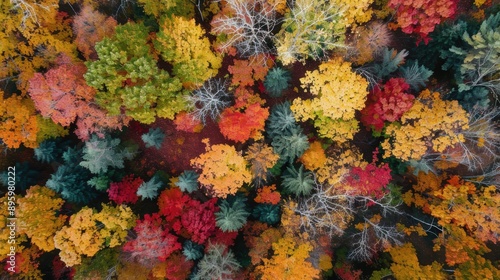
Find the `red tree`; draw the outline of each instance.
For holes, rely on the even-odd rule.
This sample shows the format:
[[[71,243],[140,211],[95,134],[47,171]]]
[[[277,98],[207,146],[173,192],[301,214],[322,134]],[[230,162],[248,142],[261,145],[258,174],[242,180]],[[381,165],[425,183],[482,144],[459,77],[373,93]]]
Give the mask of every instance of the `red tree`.
[[[181,244],[177,241],[177,237],[169,232],[169,231],[162,226],[163,222],[159,214],[154,214],[150,215],[146,214],[143,220],[138,220],[134,230],[138,236],[133,240],[129,241],[123,246],[123,250],[130,253],[132,257],[141,263],[145,264],[155,260],[164,261],[174,252],[181,249]]]
[[[123,125],[127,125],[130,119],[124,116],[108,116],[106,112],[99,107],[94,102],[95,90],[86,83],[83,77],[87,70],[86,66],[82,63],[72,63],[63,58],[60,60],[61,64],[50,70],[45,74],[37,73],[29,80],[29,94],[34,102],[36,107],[44,117],[50,117],[54,122],[63,126],[67,126],[76,121],[77,127],[75,133],[81,140],[89,140],[90,134],[95,133],[103,137],[104,131],[108,129],[121,129]]]
[[[139,187],[144,181],[140,178],[135,178],[132,174],[123,178],[121,182],[112,182],[108,190],[107,190],[110,201],[111,200],[118,204],[127,203],[137,203],[138,197],[136,193]]]
[[[261,132],[264,128],[265,122],[269,115],[269,110],[261,106],[264,102],[261,98],[244,88],[240,87],[236,91],[235,95],[236,97],[236,103],[234,106],[227,108],[222,112],[220,121],[219,122],[219,127],[222,134],[229,139],[238,142],[244,142],[250,138],[254,138],[257,139],[261,137]]]
[[[392,78],[381,87],[376,86],[373,91],[369,93],[365,108],[361,112],[361,121],[367,128],[371,127],[375,131],[379,132],[383,129],[385,122],[393,122],[399,120],[404,113],[410,109],[413,103],[414,97],[413,95],[407,93],[409,86],[402,78]]]

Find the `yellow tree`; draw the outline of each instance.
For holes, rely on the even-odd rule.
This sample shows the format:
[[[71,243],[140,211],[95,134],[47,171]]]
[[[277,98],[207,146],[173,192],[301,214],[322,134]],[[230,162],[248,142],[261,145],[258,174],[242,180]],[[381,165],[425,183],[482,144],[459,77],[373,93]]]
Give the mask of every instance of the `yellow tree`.
[[[313,249],[312,245],[307,241],[300,244],[294,238],[289,236],[285,236],[277,241],[272,246],[274,252],[271,258],[266,258],[262,260],[263,264],[256,267],[257,272],[261,274],[261,280],[270,280],[281,279],[285,280],[290,279],[319,279],[319,270],[313,267],[313,265],[307,260],[310,256],[310,253]]]
[[[416,254],[416,250],[411,243],[405,243],[404,245],[397,247],[392,247],[389,251],[393,261],[390,268],[393,274],[396,279],[435,279],[437,280],[442,279],[442,280],[446,279],[446,275],[442,271],[442,266],[436,262],[434,262],[430,265],[424,266],[420,265]]]
[[[222,61],[221,57],[212,52],[210,42],[205,35],[202,27],[196,24],[194,19],[188,20],[182,17],[174,16],[172,18],[166,17],[161,24],[155,43],[156,48],[165,60],[173,65],[173,72],[183,83],[185,87],[189,88],[193,86],[198,86],[202,84],[211,77],[216,76],[218,70],[221,66]]]
[[[223,144],[210,146],[207,138],[202,141],[206,144],[206,152],[196,158],[191,160],[191,165],[196,168],[201,169],[201,174],[198,180],[213,196],[224,198],[228,195],[235,194],[240,187],[245,183],[250,183],[252,176],[251,172],[247,167],[248,164],[244,157],[231,146]]]
[[[447,148],[465,141],[462,131],[468,129],[468,116],[466,111],[459,105],[457,101],[448,101],[442,100],[438,92],[431,93],[429,90],[424,90],[419,95],[409,110],[402,115],[401,122],[392,123],[386,127],[385,133],[387,138],[382,144],[384,151],[384,157],[388,157],[393,156],[402,160],[419,160],[425,155],[430,152],[441,153]]]
[[[0,52],[0,77],[4,77],[17,79],[19,89],[24,93],[27,89],[28,81],[37,70],[44,68],[48,68],[55,60],[60,53],[64,53],[72,57],[76,56],[76,48],[72,41],[72,32],[70,24],[70,20],[66,14],[58,11],[59,5],[59,1],[55,0],[44,0],[40,1],[26,0],[0,1],[0,34],[0,44],[2,47],[2,52]]]
[[[315,97],[305,100],[299,98],[294,100],[291,108],[297,120],[302,121],[313,120],[320,136],[332,139],[339,142],[344,142],[353,138],[354,134],[358,131],[358,122],[355,118],[355,111],[363,109],[368,93],[368,83],[364,78],[352,71],[350,63],[344,61],[340,58],[335,58],[320,65],[318,70],[311,71],[307,71],[305,77],[301,79],[302,88],[311,93]]]
[[[54,191],[46,187],[36,185],[27,190],[26,195],[18,200],[17,217],[20,223],[19,232],[24,233],[30,238],[32,243],[39,247],[40,249],[48,252],[54,249],[54,242],[53,238],[56,232],[62,228],[66,220],[66,215],[56,215],[65,201],[57,197]]]
[[[54,236],[55,247],[60,250],[60,259],[65,262],[67,266],[73,266],[81,263],[83,255],[90,257],[94,256],[97,252],[105,247],[115,247],[125,242],[128,230],[135,225],[136,218],[131,209],[127,206],[120,205],[113,207],[103,204],[103,208],[99,213],[94,209],[86,207],[82,208],[79,212],[70,217],[69,226],[65,226]]]

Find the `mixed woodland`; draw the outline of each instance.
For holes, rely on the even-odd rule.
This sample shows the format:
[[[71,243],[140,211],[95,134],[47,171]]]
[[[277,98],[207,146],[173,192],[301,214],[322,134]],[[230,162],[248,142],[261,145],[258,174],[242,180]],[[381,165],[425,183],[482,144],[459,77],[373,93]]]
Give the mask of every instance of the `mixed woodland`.
[[[500,4],[494,0],[17,0],[1,0],[0,5],[0,202],[0,243],[1,279],[263,279],[281,280],[334,279],[500,279],[499,109],[500,93]],[[15,200],[15,270],[9,270],[12,231],[9,227],[9,203]],[[8,191],[15,169],[15,196]]]

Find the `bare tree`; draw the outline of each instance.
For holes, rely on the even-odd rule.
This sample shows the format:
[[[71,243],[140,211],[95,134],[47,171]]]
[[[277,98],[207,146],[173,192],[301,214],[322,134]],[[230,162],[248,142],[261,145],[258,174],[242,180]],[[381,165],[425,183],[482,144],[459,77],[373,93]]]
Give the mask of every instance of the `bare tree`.
[[[201,121],[205,124],[207,119],[209,117],[213,120],[217,120],[223,109],[230,105],[230,95],[227,89],[227,83],[225,80],[212,78],[208,80],[199,88],[194,91],[192,95],[188,96],[187,99],[194,109],[191,115],[196,119]]]
[[[218,34],[224,34],[228,35],[228,39],[222,43],[221,49],[226,50],[232,47],[236,47],[242,57],[249,57],[264,53],[271,53],[273,52],[269,45],[273,37],[273,31],[278,22],[276,14],[276,6],[278,2],[271,6],[267,0],[226,0],[224,9],[228,9],[228,13],[223,12],[218,16],[214,17],[211,23],[213,27],[212,32]]]

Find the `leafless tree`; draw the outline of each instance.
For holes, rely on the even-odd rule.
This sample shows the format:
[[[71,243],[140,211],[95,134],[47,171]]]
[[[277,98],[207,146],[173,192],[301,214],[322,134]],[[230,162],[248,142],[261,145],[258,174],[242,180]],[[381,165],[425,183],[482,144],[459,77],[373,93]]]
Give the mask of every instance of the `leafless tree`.
[[[219,116],[223,109],[230,105],[230,95],[227,89],[227,83],[225,80],[212,78],[208,80],[199,88],[194,91],[193,94],[187,97],[188,101],[194,109],[191,115],[196,119],[201,121],[205,124],[208,117],[215,121]]]

